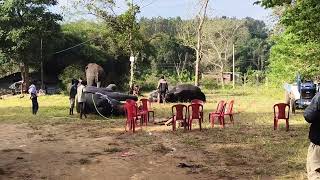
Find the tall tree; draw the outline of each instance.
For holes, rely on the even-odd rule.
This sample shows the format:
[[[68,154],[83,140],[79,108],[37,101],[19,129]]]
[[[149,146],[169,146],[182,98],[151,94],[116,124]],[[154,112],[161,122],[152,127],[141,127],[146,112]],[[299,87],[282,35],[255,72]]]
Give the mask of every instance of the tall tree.
[[[136,18],[136,14],[140,13],[140,8],[137,4],[133,4],[132,0],[131,1],[127,0],[128,9],[124,13],[120,14],[116,14],[114,9],[116,6],[115,0],[76,0],[78,6],[83,7],[91,14],[101,19],[113,30],[114,36],[119,45],[126,51],[129,56],[137,57],[140,53],[140,50],[144,47],[145,43],[139,31],[140,26]],[[133,74],[134,64],[132,60],[131,65],[131,70],[130,87],[133,83]]]
[[[197,37],[196,53],[195,76],[195,85],[198,86],[199,84],[199,65],[201,60],[201,56],[202,40],[202,30],[204,22],[206,17],[207,9],[209,1],[210,0],[201,0],[200,3],[201,3],[201,7],[199,11],[197,19],[198,19]]]
[[[250,69],[255,70],[261,71],[265,71],[268,62],[267,61],[269,56],[270,44],[268,41],[269,35],[269,31],[266,27],[265,23],[263,21],[257,20],[250,18],[246,18],[244,24],[244,28],[245,26],[248,30],[250,37],[248,40],[241,44],[237,44],[237,50],[236,59],[238,60],[236,64],[240,71],[240,72],[245,73]]]
[[[258,3],[267,8],[272,8],[278,5],[282,6],[285,10],[281,13],[280,22],[284,29],[282,33],[273,35],[273,40],[275,44],[272,48],[270,56],[269,77],[277,84],[282,83],[285,81],[292,81],[296,73],[299,72],[306,77],[313,78],[319,75],[319,62],[318,60],[320,56],[319,48],[320,36],[320,21],[319,23],[320,15],[320,6],[318,0],[280,0],[276,1],[268,0],[263,0]]]
[[[48,8],[57,4],[57,0],[9,0],[0,2],[0,48],[7,58],[20,63],[22,79],[24,83],[24,89],[25,91],[29,83],[29,66],[36,66],[40,59],[40,39],[42,38],[48,41],[52,40],[55,35],[60,31],[60,25],[56,22],[63,19],[62,17],[49,11]]]
[[[203,55],[204,53],[204,64],[208,70],[213,71],[211,70],[216,70],[220,73],[221,85],[224,86],[224,82],[223,73],[226,70],[230,70],[229,65],[230,58],[232,57],[232,46],[234,43],[241,44],[249,39],[249,35],[248,30],[244,25],[244,21],[235,19],[225,18],[219,19],[212,19],[207,22],[204,28]]]

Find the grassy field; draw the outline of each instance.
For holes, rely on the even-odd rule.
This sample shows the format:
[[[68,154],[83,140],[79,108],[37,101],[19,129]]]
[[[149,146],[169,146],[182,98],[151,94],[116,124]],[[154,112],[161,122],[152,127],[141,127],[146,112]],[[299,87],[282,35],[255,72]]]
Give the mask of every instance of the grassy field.
[[[142,163],[134,164],[134,166],[140,168],[125,173],[124,180],[136,175],[142,179],[151,179],[147,177],[159,177],[154,179],[164,179],[164,173],[172,170],[176,175],[175,179],[188,177],[202,179],[306,179],[305,170],[306,153],[309,142],[307,138],[308,130],[308,125],[304,120],[301,112],[290,116],[290,131],[286,133],[284,123],[280,121],[280,127],[277,131],[273,131],[273,104],[284,101],[284,92],[280,89],[271,89],[263,87],[257,89],[249,87],[245,88],[240,87],[235,90],[217,90],[213,91],[205,90],[208,100],[205,106],[205,129],[200,132],[195,124],[191,132],[178,131],[173,133],[170,127],[165,126],[151,125],[134,134],[124,133],[124,119],[120,117],[114,117],[107,120],[91,114],[87,120],[81,120],[74,116],[68,116],[68,98],[61,95],[39,97],[39,113],[36,117],[31,114],[30,102],[29,98],[10,97],[6,99],[0,100],[0,123],[5,127],[23,125],[37,131],[44,129],[49,133],[48,126],[60,129],[51,129],[50,133],[67,141],[72,132],[82,134],[79,140],[83,137],[98,138],[111,138],[107,145],[96,144],[97,148],[101,146],[100,152],[100,165],[105,162],[101,159],[126,151],[143,152],[147,155],[135,160]],[[208,120],[208,113],[215,109],[218,101],[235,99],[235,126],[229,125],[224,129],[216,128],[211,129]],[[157,119],[163,119],[170,116],[172,104],[159,105],[154,103],[153,107]],[[152,159],[168,169],[154,170],[143,170],[145,159]],[[81,157],[78,165],[61,165],[61,168],[71,168],[75,166],[95,166],[87,163],[88,157]],[[181,162],[198,165],[191,168],[183,169],[176,166]],[[14,177],[20,173],[16,172],[9,174],[2,173],[2,177]],[[1,172],[6,164],[0,161],[0,180]],[[53,175],[46,175],[47,179],[60,179]],[[9,144],[7,148],[0,145],[0,150],[14,148]],[[49,141],[59,147],[59,141]],[[69,179],[77,179],[75,176],[68,174]],[[95,177],[89,175],[88,179],[100,179]],[[103,174],[96,167],[95,172]],[[37,177],[32,172],[30,177]],[[117,164],[117,160],[111,159],[115,164]],[[152,163],[149,168],[156,166]],[[63,138],[59,133],[64,134]],[[128,167],[133,165],[129,163]],[[170,158],[168,160],[162,158]]]

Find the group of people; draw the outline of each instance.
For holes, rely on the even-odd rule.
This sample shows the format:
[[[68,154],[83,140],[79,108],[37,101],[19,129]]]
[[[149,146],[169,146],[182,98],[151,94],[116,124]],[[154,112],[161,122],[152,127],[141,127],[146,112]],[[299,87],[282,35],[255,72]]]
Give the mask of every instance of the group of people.
[[[85,107],[86,101],[85,97],[84,90],[87,84],[85,80],[80,79],[80,80],[73,79],[69,94],[70,105],[69,114],[69,115],[73,115],[74,114],[74,110],[76,99],[75,99],[77,96],[77,101],[80,113],[80,119],[82,119],[83,115],[86,119],[87,117],[85,111]],[[38,111],[39,107],[38,98],[38,94],[35,81],[33,82],[32,82],[28,89],[28,93],[29,93],[32,104],[32,114],[36,115]]]
[[[69,97],[70,103],[69,115],[73,115],[75,113],[73,113],[75,105],[76,99],[75,99],[77,96],[77,101],[80,113],[80,118],[81,120],[83,115],[86,119],[87,117],[85,111],[85,106],[86,102],[85,95],[84,91],[87,84],[88,83],[84,80],[82,80],[80,79],[79,81],[74,79],[72,81],[72,85],[70,89]]]
[[[77,97],[77,101],[80,113],[80,119],[82,119],[83,115],[86,119],[87,117],[85,112],[85,108],[86,102],[84,90],[87,84],[85,80],[79,79],[80,80],[73,79],[71,83],[72,83],[69,94],[70,107],[69,110],[69,115],[73,115],[74,113],[74,109],[76,101],[76,97]],[[38,111],[39,107],[38,98],[38,94],[35,83],[33,81],[29,87],[28,91],[30,95],[30,98],[32,102],[32,114],[36,115]],[[162,103],[165,102],[165,98],[166,94],[168,91],[168,84],[163,75],[160,79],[158,82],[157,88],[158,92],[158,103]],[[139,86],[135,85],[133,89],[133,94],[135,95],[139,95]]]

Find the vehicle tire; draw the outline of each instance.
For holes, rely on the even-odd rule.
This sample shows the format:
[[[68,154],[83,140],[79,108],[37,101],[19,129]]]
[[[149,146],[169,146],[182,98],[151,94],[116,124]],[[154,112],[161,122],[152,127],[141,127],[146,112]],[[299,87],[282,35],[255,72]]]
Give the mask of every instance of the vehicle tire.
[[[290,105],[292,113],[295,114],[296,110],[295,99],[290,99]]]

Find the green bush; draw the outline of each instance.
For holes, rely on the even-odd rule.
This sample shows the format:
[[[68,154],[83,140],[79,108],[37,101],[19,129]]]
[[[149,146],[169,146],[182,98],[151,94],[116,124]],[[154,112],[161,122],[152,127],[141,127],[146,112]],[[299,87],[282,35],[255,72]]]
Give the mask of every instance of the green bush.
[[[266,75],[263,71],[253,70],[248,70],[244,75],[244,83],[247,85],[251,85],[264,84],[266,80]]]
[[[204,88],[209,90],[216,89],[220,88],[220,86],[215,78],[211,77],[206,77],[202,78],[200,82],[201,86],[205,87]]]
[[[159,79],[155,74],[148,74],[146,75],[142,78],[138,80],[137,80],[135,84],[139,85],[140,86],[140,90],[143,91],[151,91],[156,89],[157,88],[157,84]]]
[[[61,74],[60,73],[59,78],[62,82],[62,88],[65,90],[67,90],[68,86],[71,82],[72,79],[76,79],[83,78],[84,80],[85,76],[84,69],[81,65],[73,64],[75,65],[71,65],[65,68]]]

